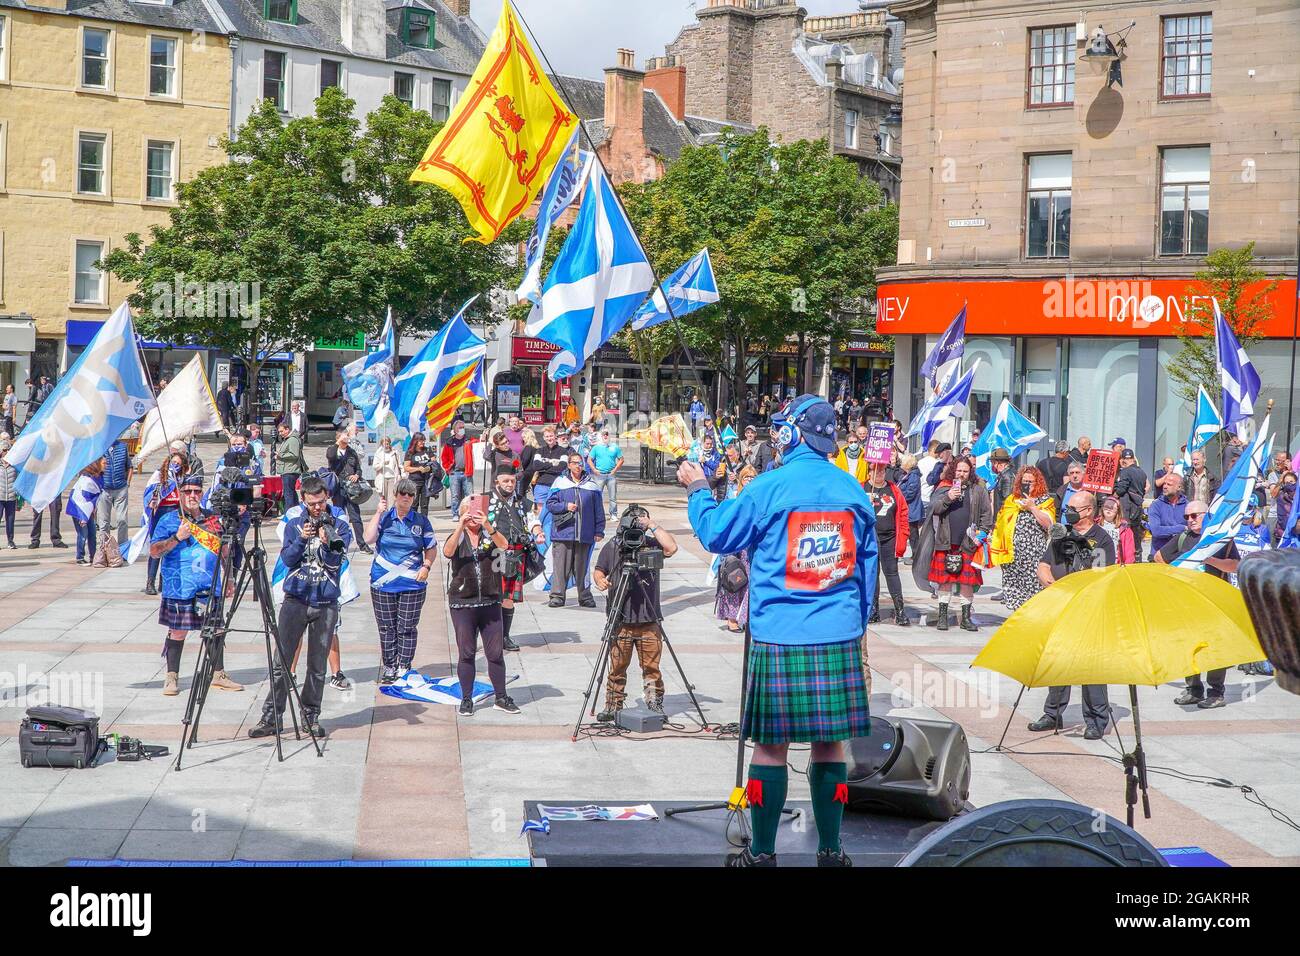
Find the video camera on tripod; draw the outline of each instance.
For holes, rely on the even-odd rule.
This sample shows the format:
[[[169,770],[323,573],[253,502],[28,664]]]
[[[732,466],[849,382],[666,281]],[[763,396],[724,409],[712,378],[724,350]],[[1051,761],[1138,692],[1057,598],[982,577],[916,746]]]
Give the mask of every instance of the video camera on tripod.
[[[663,551],[656,547],[646,547],[653,539],[647,528],[642,526],[641,519],[649,520],[649,512],[643,507],[633,504],[628,506],[620,517],[615,536],[618,545],[621,565],[626,568],[632,568],[639,571],[661,571],[664,565]]]
[[[1072,529],[1060,524],[1053,524],[1048,536],[1052,545],[1063,559],[1062,563],[1066,565],[1071,573],[1100,566],[1100,556],[1090,540]]]

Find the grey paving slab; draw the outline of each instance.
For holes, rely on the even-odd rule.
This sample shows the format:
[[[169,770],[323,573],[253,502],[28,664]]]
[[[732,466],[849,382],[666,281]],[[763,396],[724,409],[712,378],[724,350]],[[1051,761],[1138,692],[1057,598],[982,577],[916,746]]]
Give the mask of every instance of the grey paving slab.
[[[206,831],[192,832],[188,828],[162,829],[135,829],[130,832],[115,855],[122,860],[209,861],[227,861],[233,859],[241,837],[240,829],[209,827]]]
[[[26,826],[12,837],[3,848],[3,863],[14,866],[40,866],[63,865],[72,859],[112,859],[130,831],[126,829],[110,829],[69,827],[61,828],[46,828]]]
[[[353,857],[355,838],[355,828],[335,831],[319,830],[282,831],[270,830],[246,830],[241,834],[234,853],[233,859],[291,861],[349,859]]]
[[[81,793],[63,794],[57,791],[45,798],[26,820],[25,828],[50,828],[131,829],[150,798],[145,794],[107,794],[94,800]]]

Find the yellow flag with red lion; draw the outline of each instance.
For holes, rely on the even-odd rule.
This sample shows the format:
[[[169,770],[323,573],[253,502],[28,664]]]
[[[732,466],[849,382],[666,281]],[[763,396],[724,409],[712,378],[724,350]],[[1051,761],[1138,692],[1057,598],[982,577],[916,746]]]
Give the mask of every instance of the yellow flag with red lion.
[[[579,121],[552,85],[525,36],[510,2],[505,0],[497,27],[466,91],[411,176],[411,180],[437,185],[454,194],[478,236],[466,241],[493,242],[507,226],[534,202],[565,150]]]

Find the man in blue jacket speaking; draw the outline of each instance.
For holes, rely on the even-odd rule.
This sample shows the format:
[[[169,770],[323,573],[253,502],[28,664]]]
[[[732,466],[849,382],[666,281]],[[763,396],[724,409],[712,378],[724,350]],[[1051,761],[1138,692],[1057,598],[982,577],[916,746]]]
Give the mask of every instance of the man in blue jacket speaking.
[[[811,742],[808,777],[819,841],[818,866],[851,866],[840,845],[840,824],[848,796],[843,741],[869,733],[868,700],[862,668],[860,642],[870,616],[877,574],[878,552],[873,508],[861,485],[827,458],[836,451],[836,418],[832,406],[818,396],[806,394],[791,400],[773,419],[773,431],[783,466],[755,478],[738,497],[718,503],[699,464],[685,461],[679,468],[678,480],[688,488],[688,517],[703,547],[716,554],[750,553],[750,625],[752,641],[740,735],[755,742],[746,790],[753,830],[752,845],[727,859],[728,866],[775,866],[775,836],[787,793],[787,749],[790,742]]]

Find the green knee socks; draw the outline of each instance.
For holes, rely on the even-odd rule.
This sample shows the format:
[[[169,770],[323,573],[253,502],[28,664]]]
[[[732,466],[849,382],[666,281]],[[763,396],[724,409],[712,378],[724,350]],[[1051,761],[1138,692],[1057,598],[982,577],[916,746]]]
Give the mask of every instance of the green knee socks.
[[[750,808],[752,835],[751,852],[756,855],[774,853],[777,832],[788,789],[788,773],[786,765],[772,766],[751,764],[746,792]]]
[[[843,813],[848,797],[846,764],[842,762],[829,763],[810,763],[808,767],[808,778],[815,821],[818,832],[818,850],[836,851],[840,849],[840,833]]]

